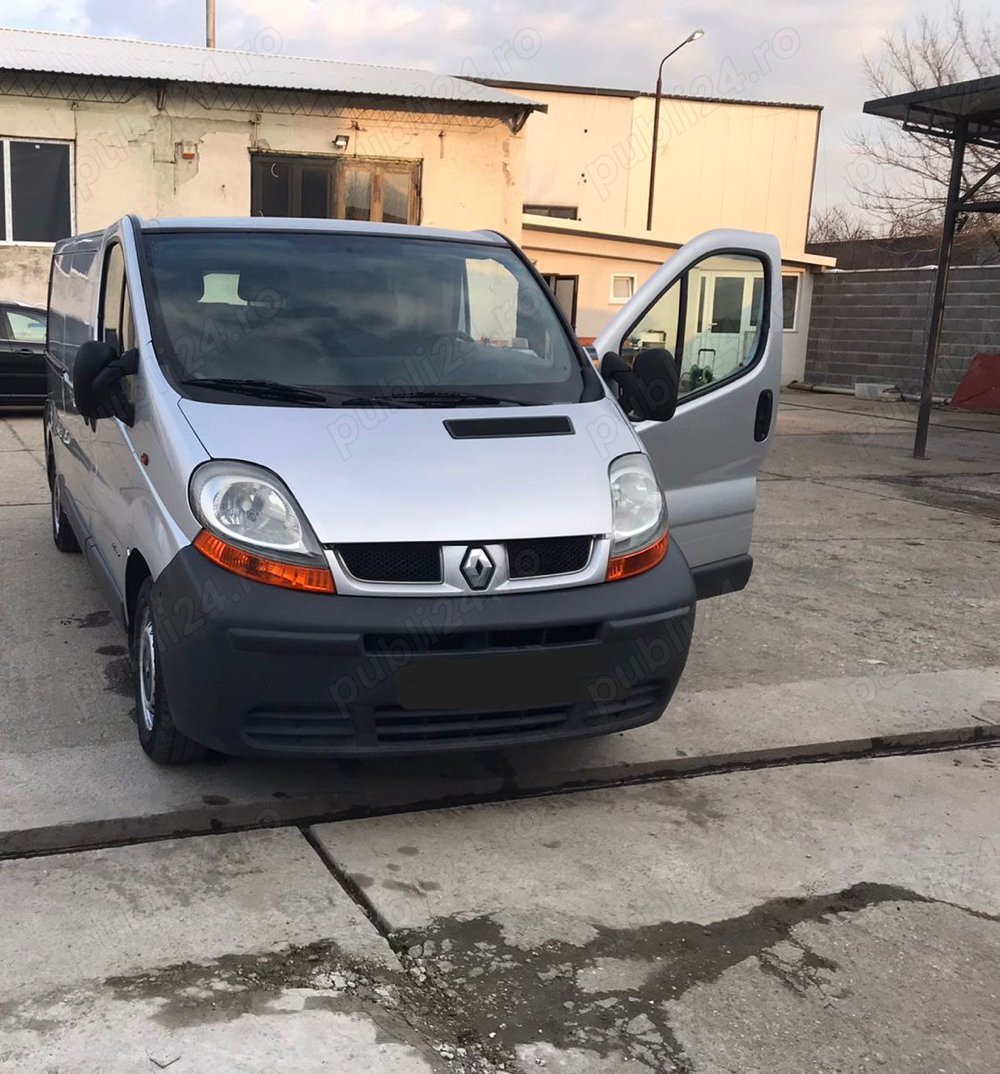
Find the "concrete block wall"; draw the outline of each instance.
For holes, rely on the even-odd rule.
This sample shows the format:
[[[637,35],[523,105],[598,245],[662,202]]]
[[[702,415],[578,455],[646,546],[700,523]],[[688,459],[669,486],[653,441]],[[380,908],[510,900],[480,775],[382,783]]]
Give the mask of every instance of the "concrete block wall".
[[[920,390],[934,277],[933,268],[915,269],[866,270],[822,273],[815,278],[804,378],[807,382],[852,388],[856,382],[885,381],[912,393]],[[952,268],[935,389],[937,394],[951,395],[975,354],[982,352],[1000,352],[1000,265]]]

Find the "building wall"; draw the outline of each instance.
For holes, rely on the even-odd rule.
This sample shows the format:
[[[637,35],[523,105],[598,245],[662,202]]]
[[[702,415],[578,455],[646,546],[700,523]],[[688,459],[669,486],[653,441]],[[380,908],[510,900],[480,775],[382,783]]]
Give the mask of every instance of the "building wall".
[[[661,241],[684,242],[700,232],[720,226],[774,232],[790,258],[805,253],[820,110],[801,107],[722,103],[667,98],[662,101],[652,237]],[[645,235],[654,99],[567,93],[530,87],[530,96],[549,105],[548,115],[535,114],[527,124],[526,203],[578,206],[578,219],[591,231]]]
[[[124,104],[8,96],[0,97],[0,136],[63,140],[73,142],[75,179],[75,232],[101,229],[128,212],[148,216],[244,216],[250,213],[250,150],[337,155],[331,144],[335,134],[347,133],[351,139],[346,154],[422,161],[422,224],[464,229],[493,228],[520,239],[524,134],[516,136],[496,119],[422,113],[345,110],[335,117],[262,113],[256,121],[252,112],[205,108],[183,87],[171,86],[161,111],[151,90]],[[0,291],[4,296],[34,303],[45,303],[50,246],[0,243]],[[197,158],[188,162],[181,157],[180,144],[197,143]]]
[[[640,243],[613,238],[544,231],[526,223],[523,238],[523,248],[541,273],[579,276],[576,328],[579,337],[594,337],[621,307],[611,301],[611,277],[615,274],[635,275],[635,291],[677,250],[675,246]]]
[[[934,269],[865,270],[824,273],[815,280],[805,373],[807,382],[851,388],[857,381],[893,383],[906,392],[919,393],[924,363]],[[955,267],[951,273],[935,393],[949,396],[955,389],[973,357],[980,352],[1000,353],[1000,266]]]

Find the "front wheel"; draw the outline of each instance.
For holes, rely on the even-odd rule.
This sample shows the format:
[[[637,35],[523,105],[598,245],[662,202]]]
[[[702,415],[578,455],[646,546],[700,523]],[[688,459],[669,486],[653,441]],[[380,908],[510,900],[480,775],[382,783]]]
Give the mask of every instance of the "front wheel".
[[[65,513],[62,502],[62,493],[56,470],[50,453],[47,469],[50,488],[51,506],[51,522],[53,542],[58,550],[65,553],[77,553],[81,551],[77,538]]]
[[[153,583],[150,577],[143,582],[137,598],[133,624],[131,643],[136,713],[139,739],[144,752],[155,762],[161,764],[178,764],[201,760],[206,754],[208,749],[183,734],[175,725],[164,688],[157,636],[151,598]]]

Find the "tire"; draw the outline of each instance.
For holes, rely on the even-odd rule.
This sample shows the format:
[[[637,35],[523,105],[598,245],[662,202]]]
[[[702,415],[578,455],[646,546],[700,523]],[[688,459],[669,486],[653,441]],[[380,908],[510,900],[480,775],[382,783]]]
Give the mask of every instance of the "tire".
[[[151,578],[146,578],[138,594],[132,622],[131,650],[137,726],[140,744],[147,755],[157,764],[178,764],[194,762],[204,758],[208,752],[207,748],[184,735],[175,725],[164,686],[151,598],[153,583]]]
[[[50,449],[47,467],[51,504],[50,518],[53,542],[58,550],[65,553],[79,553],[81,550],[76,536],[62,506],[61,489]]]

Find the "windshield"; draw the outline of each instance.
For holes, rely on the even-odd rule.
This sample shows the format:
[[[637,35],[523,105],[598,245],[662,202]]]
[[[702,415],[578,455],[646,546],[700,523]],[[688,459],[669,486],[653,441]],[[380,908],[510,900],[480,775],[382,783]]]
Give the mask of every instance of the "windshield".
[[[368,398],[405,405],[505,405],[571,402],[582,398],[585,383],[581,364],[547,296],[513,250],[479,244],[407,237],[326,233],[234,231],[144,233],[148,301],[155,348],[190,393],[219,402],[317,405],[301,393],[321,393],[328,405],[363,405]]]

